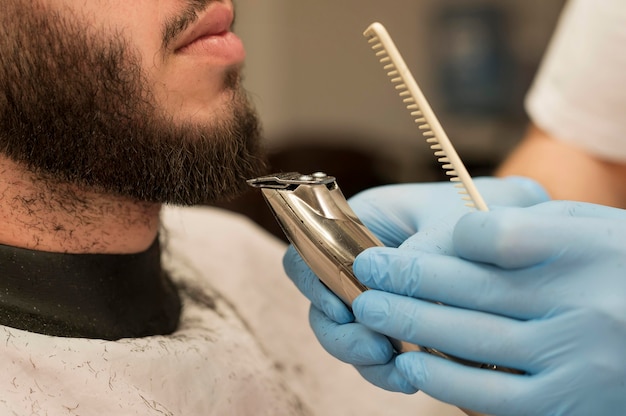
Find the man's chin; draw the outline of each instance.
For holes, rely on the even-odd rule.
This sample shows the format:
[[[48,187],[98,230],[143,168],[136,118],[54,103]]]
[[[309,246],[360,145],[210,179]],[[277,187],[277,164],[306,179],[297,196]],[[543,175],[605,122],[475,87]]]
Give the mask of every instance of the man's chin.
[[[241,84],[241,76],[238,68],[234,68],[223,74],[221,80],[216,79],[212,82],[200,83],[189,86],[188,79],[184,85],[168,85],[168,90],[163,92],[154,89],[152,93],[157,103],[161,103],[161,107],[164,113],[176,123],[186,123],[210,125],[227,121],[233,119],[233,112],[240,108],[249,106],[247,95]]]

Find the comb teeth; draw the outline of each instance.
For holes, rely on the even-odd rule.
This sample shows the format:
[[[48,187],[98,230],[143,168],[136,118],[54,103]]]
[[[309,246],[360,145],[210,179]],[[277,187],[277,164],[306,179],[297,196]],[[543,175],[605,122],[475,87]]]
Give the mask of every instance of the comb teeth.
[[[403,101],[408,105],[406,106],[418,127],[427,139],[427,143],[436,143],[431,145],[431,149],[436,150],[442,150],[435,135],[427,121],[423,116],[423,114],[408,88],[400,72],[396,67],[380,39],[377,35],[372,35],[368,41],[371,45],[371,48],[376,52],[375,54],[383,64],[390,63],[383,68],[389,71],[387,74],[395,88],[399,93],[400,97],[405,98]],[[446,170],[454,170],[453,165],[447,164],[441,167]],[[450,171],[445,173],[450,175]]]
[[[461,161],[420,90],[386,30],[380,23],[374,23],[366,30],[364,34],[391,81],[414,121],[441,164],[446,174],[459,190],[463,200],[469,202],[465,205],[471,208],[487,211],[487,207],[474,185],[472,180]]]

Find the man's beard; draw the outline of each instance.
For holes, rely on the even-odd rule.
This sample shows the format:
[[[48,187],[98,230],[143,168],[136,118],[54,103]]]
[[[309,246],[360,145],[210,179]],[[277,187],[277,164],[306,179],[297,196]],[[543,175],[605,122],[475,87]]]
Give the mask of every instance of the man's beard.
[[[142,201],[178,204],[209,203],[236,195],[245,187],[245,179],[258,175],[264,166],[259,144],[259,128],[257,118],[241,87],[238,71],[233,70],[225,78],[225,87],[231,95],[227,111],[219,111],[221,118],[205,124],[177,121],[158,108],[140,65],[140,60],[120,35],[93,34],[93,28],[83,26],[70,14],[56,15],[32,5],[31,0],[4,0],[8,3],[0,17],[0,151],[13,160],[23,164],[37,176],[53,184],[69,183],[84,189],[128,197]]]

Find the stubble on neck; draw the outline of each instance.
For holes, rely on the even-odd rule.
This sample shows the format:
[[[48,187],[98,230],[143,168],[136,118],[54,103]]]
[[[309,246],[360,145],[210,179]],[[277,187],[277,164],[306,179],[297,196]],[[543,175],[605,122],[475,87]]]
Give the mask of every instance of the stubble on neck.
[[[34,174],[23,166],[0,155],[0,221],[3,225],[0,229],[0,244],[43,251],[70,253],[88,253],[121,254],[142,252],[152,244],[158,233],[160,204],[137,201],[127,197],[117,196],[81,188],[73,184],[57,182]]]

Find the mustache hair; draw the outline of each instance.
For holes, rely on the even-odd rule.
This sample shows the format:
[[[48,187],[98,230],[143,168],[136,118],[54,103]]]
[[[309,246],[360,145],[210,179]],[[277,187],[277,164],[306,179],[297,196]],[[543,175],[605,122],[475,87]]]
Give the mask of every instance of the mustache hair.
[[[173,41],[199,18],[199,14],[203,12],[210,4],[221,0],[189,0],[186,8],[180,15],[169,19],[165,23],[162,32],[162,49],[167,51]]]

